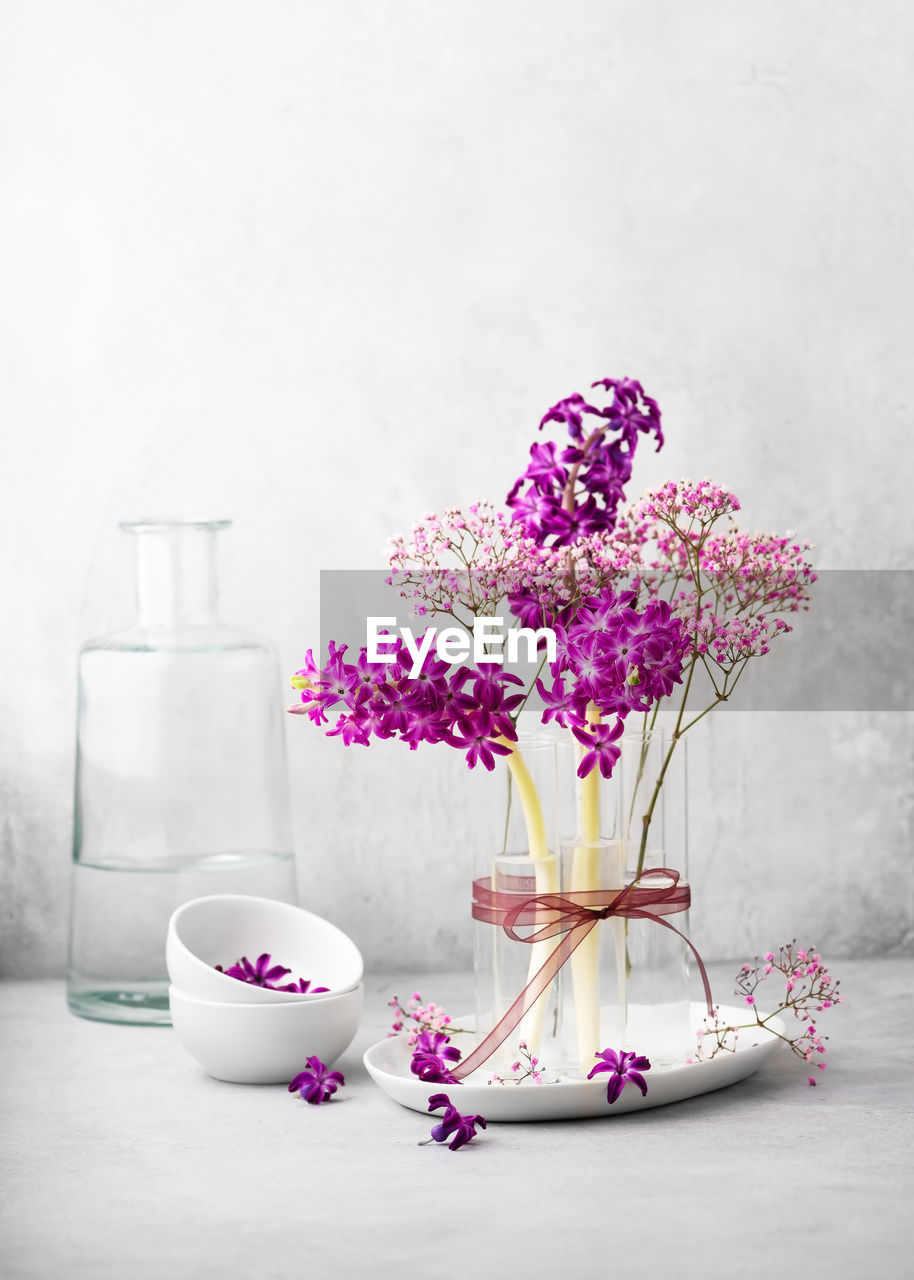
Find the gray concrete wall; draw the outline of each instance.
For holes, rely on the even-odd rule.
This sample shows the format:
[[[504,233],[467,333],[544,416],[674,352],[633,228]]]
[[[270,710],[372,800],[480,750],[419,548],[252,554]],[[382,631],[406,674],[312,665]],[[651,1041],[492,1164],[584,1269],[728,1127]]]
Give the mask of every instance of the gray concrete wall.
[[[11,0],[0,15],[0,363],[2,382],[0,717],[2,971],[16,975],[62,971],[67,918],[77,645],[123,617],[118,518],[183,509],[233,516],[223,567],[225,616],[278,638],[290,673],[318,637],[318,570],[379,567],[385,539],[428,509],[505,495],[547,405],[599,376],[637,376],[664,407],[668,446],[639,462],[632,495],[665,478],[712,476],[739,493],[747,528],[792,529],[814,541],[820,568],[911,568],[914,551],[910,503],[912,371],[912,10],[905,3],[564,2],[225,3]],[[912,948],[912,714],[733,712],[692,735],[692,856],[696,939],[712,957],[741,957],[800,933],[836,955]],[[468,923],[451,906],[466,895],[475,778],[447,751],[349,750],[296,720],[288,726],[303,897],[358,936],[370,962],[391,966],[469,963]]]

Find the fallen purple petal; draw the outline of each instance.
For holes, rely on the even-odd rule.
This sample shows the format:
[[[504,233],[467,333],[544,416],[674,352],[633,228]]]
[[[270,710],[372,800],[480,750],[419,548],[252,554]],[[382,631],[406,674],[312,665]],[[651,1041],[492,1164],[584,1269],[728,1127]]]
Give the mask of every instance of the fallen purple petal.
[[[463,1115],[457,1111],[446,1094],[436,1094],[429,1097],[428,1111],[433,1112],[444,1107],[446,1115],[431,1129],[431,1137],[418,1145],[426,1145],[432,1141],[441,1143],[446,1141],[450,1150],[457,1150],[477,1136],[476,1127],[487,1128],[486,1121],[481,1115]]]
[[[587,1078],[591,1079],[596,1075],[603,1072],[609,1073],[607,1084],[607,1101],[611,1104],[617,1101],[627,1083],[633,1083],[645,1097],[648,1088],[642,1072],[651,1069],[651,1063],[646,1057],[637,1055],[633,1052],[606,1049],[594,1055],[600,1060],[589,1073]]]
[[[345,1084],[344,1077],[340,1071],[330,1070],[317,1056],[312,1056],[307,1059],[307,1067],[296,1075],[287,1087],[289,1092],[298,1092],[305,1101],[311,1104],[318,1104],[329,1100],[339,1087]]]

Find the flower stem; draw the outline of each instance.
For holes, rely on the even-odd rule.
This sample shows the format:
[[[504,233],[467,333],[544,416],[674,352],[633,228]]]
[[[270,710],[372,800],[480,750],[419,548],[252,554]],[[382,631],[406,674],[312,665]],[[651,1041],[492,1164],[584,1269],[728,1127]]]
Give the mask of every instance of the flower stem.
[[[520,800],[524,816],[530,857],[536,861],[548,857],[549,852],[544,819],[540,800],[531,774],[516,744],[504,737],[500,737],[495,740],[510,748],[510,754],[505,758]]]
[[[574,951],[570,960],[573,982],[579,1065],[583,1068],[591,1063],[600,1043],[600,1009],[601,1001],[599,968],[600,929],[593,929]],[[581,844],[574,849],[571,873],[571,890],[584,892],[609,888],[623,888],[622,867],[618,867],[618,885],[603,884],[601,878],[607,869],[601,866],[600,770],[596,767],[580,781],[580,824]],[[612,930],[618,963],[624,953],[624,927],[622,921],[614,919],[607,922]],[[587,709],[587,721],[592,724],[600,724],[600,713],[591,702]],[[620,967],[620,995],[624,1018],[625,984]]]
[[[557,893],[559,889],[558,862],[550,854],[543,811],[533,778],[516,744],[505,738],[496,739],[511,749],[506,761],[522,807],[526,828],[528,853],[534,864],[536,893]],[[518,1040],[527,1042],[535,1053],[539,1047],[550,987],[544,991],[525,1015],[517,1029]],[[548,940],[531,943],[527,982],[530,982],[560,942],[560,938],[554,942]]]

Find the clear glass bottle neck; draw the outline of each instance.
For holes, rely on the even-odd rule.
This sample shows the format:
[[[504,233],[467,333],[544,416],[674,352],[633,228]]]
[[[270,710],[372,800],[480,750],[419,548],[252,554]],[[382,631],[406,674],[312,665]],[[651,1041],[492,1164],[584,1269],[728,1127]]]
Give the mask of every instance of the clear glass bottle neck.
[[[137,624],[143,628],[213,625],[217,623],[218,599],[216,533],[229,522],[175,522],[125,524],[120,527],[136,535]]]

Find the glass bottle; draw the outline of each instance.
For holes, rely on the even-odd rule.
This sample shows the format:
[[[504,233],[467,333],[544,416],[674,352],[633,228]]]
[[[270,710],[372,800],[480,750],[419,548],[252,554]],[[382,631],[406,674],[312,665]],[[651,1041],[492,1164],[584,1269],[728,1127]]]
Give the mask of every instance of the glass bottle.
[[[119,525],[136,539],[137,618],[130,629],[87,642],[80,651],[72,890],[67,996],[70,1008],[79,1015],[102,1021],[169,1024],[165,940],[168,917],[185,900],[211,893],[238,892],[296,901],[296,890],[278,657],[271,643],[220,623],[217,614],[216,535],[231,524],[226,520],[146,520]]]

